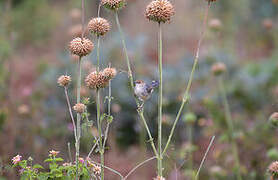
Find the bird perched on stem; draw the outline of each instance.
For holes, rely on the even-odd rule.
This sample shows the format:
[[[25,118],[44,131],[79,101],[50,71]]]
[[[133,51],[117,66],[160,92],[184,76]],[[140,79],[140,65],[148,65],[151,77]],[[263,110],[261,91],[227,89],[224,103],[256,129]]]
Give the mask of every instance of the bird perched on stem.
[[[148,84],[146,83],[142,80],[136,80],[134,83],[134,93],[135,95],[142,103],[139,108],[142,108],[144,104],[144,102],[150,98],[153,91],[153,90],[159,86],[159,82],[157,81],[152,81],[151,84]]]

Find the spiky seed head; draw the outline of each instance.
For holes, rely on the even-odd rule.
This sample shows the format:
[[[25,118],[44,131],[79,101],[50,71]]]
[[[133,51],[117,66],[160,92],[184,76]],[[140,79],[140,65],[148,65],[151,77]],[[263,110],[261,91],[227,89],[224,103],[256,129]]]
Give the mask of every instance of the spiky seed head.
[[[102,36],[106,34],[110,29],[110,25],[108,21],[107,20],[103,18],[97,17],[98,18],[94,18],[89,21],[88,26],[88,30],[92,32],[93,33],[98,36]]]
[[[114,78],[116,76],[117,72],[115,68],[113,68],[107,67],[109,68],[105,68],[102,72],[103,75],[105,79],[110,80]]]
[[[83,38],[83,39],[78,37],[78,38],[73,39],[70,43],[69,46],[69,50],[70,50],[72,54],[79,55],[77,56],[82,57],[88,55],[93,49],[94,48],[94,44],[88,39],[87,38]]]
[[[224,73],[224,71],[225,73],[227,69],[225,64],[220,62],[213,64],[213,66],[211,68],[212,73],[216,76],[218,76]]]
[[[125,0],[101,0],[101,4],[106,8],[110,10],[114,10],[117,11],[123,8],[124,6],[125,8],[126,2]]]
[[[163,23],[170,21],[171,17],[174,16],[175,13],[173,5],[167,0],[154,0],[148,5],[147,5],[145,14],[146,18],[152,21],[154,21],[160,23],[162,22]]]
[[[278,161],[274,161],[276,162],[273,162],[269,165],[268,170],[268,171],[272,176],[277,177],[278,175]]]
[[[269,121],[271,124],[272,125],[275,127],[278,127],[278,112],[275,112],[270,116]]]
[[[71,77],[66,75],[62,75],[58,78],[57,82],[59,85],[64,87],[68,86],[71,81]]]
[[[77,103],[74,107],[73,105],[73,108],[76,112],[81,114],[85,112],[86,108],[86,106],[85,105],[81,103]]]
[[[102,72],[92,71],[94,72],[92,72],[86,77],[85,82],[87,86],[88,87],[92,89],[97,89],[104,88],[108,85],[109,81],[110,80],[107,80],[104,76]]]
[[[212,30],[217,31],[219,31],[222,27],[222,22],[218,19],[215,18],[215,19],[210,20],[209,22],[209,26]]]
[[[167,180],[165,178],[161,176],[157,176],[156,178],[153,178],[153,180]]]

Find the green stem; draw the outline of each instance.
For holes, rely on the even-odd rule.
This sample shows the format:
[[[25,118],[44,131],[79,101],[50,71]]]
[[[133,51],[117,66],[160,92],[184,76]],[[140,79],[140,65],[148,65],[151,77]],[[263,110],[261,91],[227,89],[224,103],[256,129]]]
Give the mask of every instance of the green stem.
[[[78,168],[79,160],[80,142],[81,130],[80,123],[81,125],[81,116],[78,112],[77,114],[77,125],[76,132],[77,136],[76,145],[76,179],[79,179],[79,172]],[[77,103],[80,103],[80,97],[81,81],[81,70],[82,72],[81,66],[82,60],[81,62],[81,58],[80,56],[78,63],[78,73],[77,90]]]
[[[121,26],[119,20],[118,13],[116,10],[115,13],[116,23],[121,37],[124,53],[125,53],[126,61],[128,69],[128,75],[130,83],[130,85],[132,89],[132,91],[134,90],[134,86],[133,82],[134,82],[131,68],[130,63],[130,62],[126,46],[125,40]],[[137,98],[135,98],[137,106],[139,107],[139,102]]]
[[[158,150],[159,158],[157,159],[158,169],[158,175],[162,177],[163,176],[162,171],[163,171],[162,162],[163,157],[162,156],[162,114],[163,88],[163,78],[162,59],[162,28],[160,22],[159,24],[158,43],[159,58],[158,60],[159,78],[159,88],[158,107]]]
[[[112,95],[111,97],[112,90],[111,85],[111,81],[109,81],[109,85],[108,89],[109,87],[108,98],[108,103],[107,107],[108,105],[107,110],[108,112],[107,113],[110,119],[111,113],[111,105]],[[110,122],[108,122],[107,125],[105,132],[104,140],[103,145],[103,149],[105,149],[106,142],[108,137],[109,128],[110,126]]]
[[[200,38],[198,42],[197,48],[194,60],[194,62],[190,76],[189,81],[186,88],[185,92],[183,96],[183,100],[180,107],[173,125],[168,139],[165,147],[163,151],[162,156],[165,154],[168,148],[172,138],[176,125],[182,113],[184,107],[187,102],[188,102],[189,98],[189,92],[191,88],[191,86],[196,68],[198,63],[199,57],[199,53],[202,42],[205,32],[206,31],[208,14],[210,6],[210,1],[208,1],[208,5],[206,7],[205,13],[204,17],[202,30]]]
[[[100,49],[100,38],[101,37],[97,36],[97,72],[101,71],[100,70],[100,51],[99,53]]]
[[[191,148],[193,145],[193,124],[189,123],[191,124],[186,125],[188,126],[187,128],[188,134],[188,138],[190,146]],[[193,175],[193,153],[194,152],[190,151],[189,158],[188,166],[191,173],[191,178]],[[193,179],[192,177],[191,179]]]
[[[133,82],[134,82],[132,73],[130,65],[130,62],[127,51],[125,40],[121,26],[119,20],[118,13],[119,12],[115,11],[115,16],[116,22],[120,35],[122,42],[123,48],[124,54],[125,52],[126,61],[128,69],[128,75],[130,83],[131,89],[132,87],[132,92],[134,92],[134,86]],[[157,157],[157,160],[159,157],[156,148],[155,148],[152,136],[150,132],[144,116],[143,110],[140,110],[140,104],[139,100],[135,97],[136,104],[138,108],[138,114],[143,122],[148,133],[148,135],[150,139],[151,144],[154,152]]]
[[[234,131],[234,127],[232,118],[227,96],[226,91],[224,84],[223,79],[222,77],[219,77],[219,87],[222,100],[224,105],[225,115],[226,122],[228,126],[228,132],[230,139],[232,142],[232,147],[233,155],[235,160],[236,172],[237,178],[238,180],[242,180],[241,174],[240,171],[240,162],[238,153],[238,149],[236,141],[233,135]]]

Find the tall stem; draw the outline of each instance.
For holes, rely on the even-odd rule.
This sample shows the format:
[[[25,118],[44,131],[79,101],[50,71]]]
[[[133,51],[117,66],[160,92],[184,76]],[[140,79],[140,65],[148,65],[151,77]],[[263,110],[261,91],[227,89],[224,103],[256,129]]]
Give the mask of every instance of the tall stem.
[[[162,177],[162,173],[163,169],[162,164],[162,127],[162,113],[163,89],[163,78],[162,59],[162,28],[160,22],[159,24],[158,43],[159,58],[158,60],[159,78],[159,88],[158,107],[158,152],[159,156],[158,161],[158,175]]]
[[[191,88],[191,86],[196,68],[198,63],[199,57],[199,53],[202,42],[205,32],[206,31],[208,14],[210,6],[210,1],[208,1],[208,5],[206,7],[203,24],[202,30],[200,38],[198,42],[197,48],[194,60],[194,62],[187,86],[185,92],[183,96],[183,100],[180,107],[173,125],[168,139],[165,147],[162,154],[163,155],[165,154],[168,148],[172,138],[176,125],[182,113],[184,107],[187,102],[188,102],[189,98],[189,92]]]
[[[99,53],[100,49],[100,38],[101,37],[97,36],[97,72],[101,71],[100,70],[100,51]]]
[[[79,158],[80,144],[81,128],[81,114],[79,113],[77,113],[77,120],[76,135],[77,135],[76,142],[76,179],[79,179],[79,172],[78,168],[79,164]],[[81,66],[82,60],[81,62],[81,58],[80,56],[78,63],[78,72],[77,89],[77,103],[80,103],[80,97],[81,81],[81,70],[82,72]]]
[[[236,141],[233,135],[234,129],[233,121],[232,118],[230,108],[227,97],[226,90],[224,84],[222,76],[221,78],[220,76],[218,80],[220,92],[224,106],[226,123],[227,123],[228,127],[228,132],[230,139],[232,142],[232,149],[235,162],[237,179],[239,180],[243,180],[242,179],[240,171],[240,162],[238,153],[238,149]]]

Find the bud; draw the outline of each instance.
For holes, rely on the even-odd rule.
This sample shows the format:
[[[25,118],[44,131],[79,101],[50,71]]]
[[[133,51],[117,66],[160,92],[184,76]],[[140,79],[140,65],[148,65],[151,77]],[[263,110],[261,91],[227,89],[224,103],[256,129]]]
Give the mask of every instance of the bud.
[[[218,19],[213,19],[209,21],[209,26],[212,30],[217,31],[219,31],[222,27],[222,22]]]
[[[195,114],[191,112],[186,113],[183,117],[183,121],[186,123],[190,124],[194,124],[196,122],[197,118]]]
[[[57,81],[57,83],[61,86],[65,87],[68,86],[71,81],[71,77],[66,75],[63,75],[59,77]]]
[[[270,117],[269,120],[272,126],[273,125],[274,127],[278,127],[278,112],[273,113]]]
[[[211,68],[212,73],[216,76],[218,76],[222,74],[227,71],[226,65],[223,63],[219,62],[214,64],[213,65]]]
[[[276,162],[273,162],[269,165],[268,170],[268,171],[272,176],[276,178],[277,176],[278,178],[278,161],[274,161]]]

